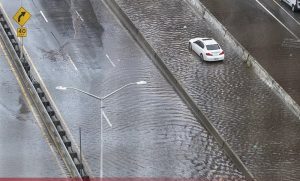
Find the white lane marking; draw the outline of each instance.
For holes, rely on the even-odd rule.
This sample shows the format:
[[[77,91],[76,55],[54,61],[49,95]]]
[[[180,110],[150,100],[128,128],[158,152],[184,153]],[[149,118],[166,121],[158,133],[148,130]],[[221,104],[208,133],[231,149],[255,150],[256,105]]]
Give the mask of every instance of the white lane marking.
[[[273,0],[274,2],[275,3],[285,12],[299,25],[300,25],[300,22],[298,21],[288,12],[275,0]]]
[[[116,60],[119,62],[122,60],[118,59]]]
[[[75,10],[76,13],[82,22],[84,22],[84,20],[78,12],[79,11]]]
[[[43,12],[41,10],[40,13],[46,22],[48,23],[48,21]]]
[[[72,59],[68,53],[67,55],[66,55],[71,63],[75,69],[77,72],[78,70],[78,69],[75,64],[73,60]]]
[[[106,115],[103,109],[102,112],[103,115],[110,127],[112,127],[112,125],[110,121]]]
[[[115,67],[115,65],[111,59],[110,58],[108,54],[106,54],[107,59],[109,60],[113,67]]]
[[[296,39],[299,39],[299,37],[294,33],[286,26],[283,24],[285,23],[283,23],[277,18],[276,17],[276,16],[269,11],[259,0],[256,0],[257,3],[262,7],[276,20],[288,31],[289,31],[289,33],[293,35]]]

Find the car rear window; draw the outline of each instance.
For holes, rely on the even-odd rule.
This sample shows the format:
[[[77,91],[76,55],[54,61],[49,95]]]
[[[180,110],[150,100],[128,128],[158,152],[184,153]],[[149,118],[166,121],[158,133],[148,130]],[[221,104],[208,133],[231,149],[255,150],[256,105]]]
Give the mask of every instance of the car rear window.
[[[211,45],[207,45],[206,44],[207,50],[216,50],[220,49],[219,45],[217,44],[213,44]]]

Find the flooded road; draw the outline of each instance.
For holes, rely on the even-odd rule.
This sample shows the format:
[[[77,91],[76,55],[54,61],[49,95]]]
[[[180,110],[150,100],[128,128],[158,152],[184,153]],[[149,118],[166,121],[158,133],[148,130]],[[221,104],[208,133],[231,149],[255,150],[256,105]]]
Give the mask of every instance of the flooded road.
[[[41,123],[37,121],[26,102],[26,101],[20,89],[19,85],[7,60],[9,58],[7,52],[1,48],[0,52],[0,73],[1,77],[0,82],[0,142],[0,178],[22,178],[26,177],[33,178],[43,178],[47,177],[54,178],[64,178],[68,177],[68,171],[64,166],[62,160],[59,159],[59,155],[54,151],[54,147],[48,139],[40,126]],[[1,47],[4,45],[1,39],[0,39]]]
[[[176,77],[183,84],[205,114],[213,123],[233,148],[242,160],[258,180],[299,180],[300,156],[299,138],[300,122],[268,86],[264,84],[256,74],[244,64],[229,42],[226,42],[216,29],[209,24],[202,16],[193,11],[184,1],[176,0],[171,1],[159,0],[146,0],[142,1],[134,0],[117,0],[117,2],[143,34]],[[225,51],[226,59],[224,62],[214,63],[208,63],[200,61],[198,57],[188,51],[188,40],[195,37],[212,37],[217,40]],[[276,29],[261,37],[263,39],[271,38],[276,39],[276,35],[280,34],[280,30]],[[249,3],[249,8],[254,8],[254,12],[258,12],[261,10],[248,1],[242,3]],[[257,27],[254,25],[245,30],[251,31],[256,28],[264,28],[263,25]],[[238,10],[234,3],[229,10]],[[228,14],[228,18],[234,18],[236,14]],[[226,6],[221,2],[220,6],[213,6],[220,8]],[[235,26],[242,28],[237,20]],[[254,16],[259,20],[264,16]],[[252,36],[246,33],[240,34],[244,36]],[[285,35],[289,38],[291,38],[287,32]],[[264,26],[268,29],[268,24]]]
[[[111,128],[105,121],[103,134],[104,140],[104,158],[103,169],[104,177],[116,177],[187,178],[210,179],[243,180],[244,176],[235,167],[215,141],[194,117],[190,111],[142,50],[102,3],[96,18],[91,5],[85,0],[69,1],[53,0],[49,1],[35,0],[22,3],[33,15],[27,26],[30,32],[25,41],[25,45],[30,57],[62,116],[64,124],[68,126],[69,130],[77,144],[79,144],[78,128],[82,128],[82,148],[84,157],[88,164],[93,176],[99,176],[100,140],[100,106],[99,101],[73,91],[65,92],[54,89],[59,85],[76,87],[92,93],[99,96],[103,96],[127,83],[145,80],[149,83],[143,86],[132,86],[125,89],[111,97],[104,102],[104,111],[112,124]],[[18,6],[7,0],[1,0],[9,16],[13,15]],[[39,12],[42,11],[45,17]]]
[[[288,5],[278,0],[271,1],[267,0],[260,0],[261,5],[254,0],[244,0],[246,1],[230,0],[219,1],[213,0],[202,0],[202,2],[233,35],[269,73],[299,105],[300,103],[300,73],[299,75],[300,66],[299,62],[300,58],[300,40],[296,39],[300,37],[300,16],[299,12],[292,13]],[[263,8],[265,8],[273,15],[271,15]]]

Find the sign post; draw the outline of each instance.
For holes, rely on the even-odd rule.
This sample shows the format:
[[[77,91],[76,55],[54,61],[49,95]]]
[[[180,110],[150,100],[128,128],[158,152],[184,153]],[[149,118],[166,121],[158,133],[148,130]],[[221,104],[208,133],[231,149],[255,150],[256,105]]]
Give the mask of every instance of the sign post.
[[[31,17],[31,15],[25,8],[21,7],[20,7],[18,11],[16,13],[13,18],[19,25],[20,26],[17,30],[17,37],[21,37],[21,53],[20,57],[21,61],[23,60],[24,52],[23,48],[24,44],[23,41],[23,37],[27,37],[27,30],[24,26]]]

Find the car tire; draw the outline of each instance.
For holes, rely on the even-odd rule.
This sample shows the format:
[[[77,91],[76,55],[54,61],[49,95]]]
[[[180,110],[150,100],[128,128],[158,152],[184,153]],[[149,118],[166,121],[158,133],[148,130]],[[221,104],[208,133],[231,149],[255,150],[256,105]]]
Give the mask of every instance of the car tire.
[[[292,5],[292,11],[295,12],[296,10],[295,5]]]
[[[189,51],[192,51],[192,46],[190,42],[189,45]]]
[[[200,55],[200,59],[204,61],[203,54],[201,53]]]

